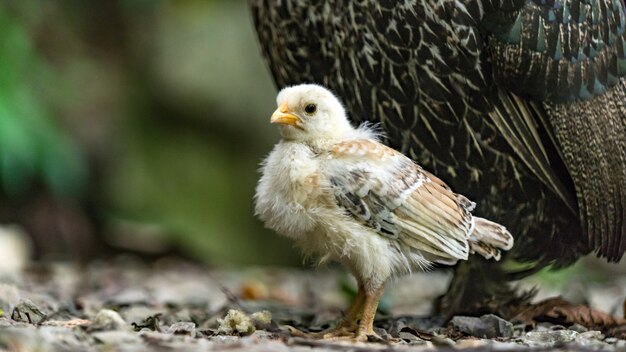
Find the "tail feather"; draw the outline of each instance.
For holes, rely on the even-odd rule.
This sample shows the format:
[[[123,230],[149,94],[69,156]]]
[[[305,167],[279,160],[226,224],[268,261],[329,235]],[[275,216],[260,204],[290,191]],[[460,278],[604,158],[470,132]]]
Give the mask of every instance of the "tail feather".
[[[472,253],[477,253],[487,259],[493,259],[497,261],[500,260],[501,250],[510,250],[514,243],[513,237],[505,227],[501,225],[483,218],[478,217],[474,217],[475,225],[469,239],[470,249]]]

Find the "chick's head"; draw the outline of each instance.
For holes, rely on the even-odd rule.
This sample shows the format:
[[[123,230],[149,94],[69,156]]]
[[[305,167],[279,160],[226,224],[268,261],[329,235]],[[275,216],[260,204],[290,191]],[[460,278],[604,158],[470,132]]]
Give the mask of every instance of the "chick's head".
[[[352,129],[346,115],[345,110],[339,100],[328,90],[320,86],[312,84],[303,84],[282,89],[277,96],[277,109],[271,117],[270,122],[280,125],[281,136],[286,140],[305,141],[323,139],[333,140],[339,138]]]

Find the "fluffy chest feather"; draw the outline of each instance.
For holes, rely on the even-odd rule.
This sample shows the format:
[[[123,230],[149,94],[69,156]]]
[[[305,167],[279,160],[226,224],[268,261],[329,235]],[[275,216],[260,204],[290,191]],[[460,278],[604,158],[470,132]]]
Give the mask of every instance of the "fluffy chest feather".
[[[310,231],[315,227],[317,216],[327,203],[328,193],[327,181],[320,171],[320,161],[308,146],[298,143],[282,142],[277,144],[262,165],[262,175],[256,190],[256,198],[255,211],[268,227],[288,237],[294,237]]]

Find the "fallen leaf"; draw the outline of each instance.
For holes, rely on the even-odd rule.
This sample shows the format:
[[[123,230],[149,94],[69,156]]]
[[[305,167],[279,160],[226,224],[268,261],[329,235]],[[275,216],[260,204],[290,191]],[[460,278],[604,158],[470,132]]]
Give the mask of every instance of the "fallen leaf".
[[[409,333],[423,340],[431,341],[434,335],[434,334],[424,331],[422,331],[406,326],[401,329],[400,328],[400,332]]]
[[[599,329],[604,331],[610,328],[618,327],[622,326],[626,327],[626,319],[614,317],[609,314],[596,310],[590,308],[584,305],[575,305],[559,297],[544,300],[538,303],[529,305],[516,314],[512,320],[520,323],[531,324],[538,322],[547,322],[567,326],[575,324],[579,324],[591,329]]]

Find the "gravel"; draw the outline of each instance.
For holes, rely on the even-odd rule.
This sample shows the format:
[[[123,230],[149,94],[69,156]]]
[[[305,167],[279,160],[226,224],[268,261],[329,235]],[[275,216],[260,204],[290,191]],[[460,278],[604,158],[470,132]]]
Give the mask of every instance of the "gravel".
[[[536,349],[614,351],[626,349],[626,342],[577,325],[566,328],[546,323],[537,324],[530,332],[526,326],[516,326],[494,315],[478,317],[456,316],[449,323],[403,308],[411,305],[411,299],[420,299],[419,311],[428,309],[424,302],[432,302],[449,281],[449,276],[440,273],[418,274],[408,280],[398,280],[383,303],[383,312],[376,321],[376,331],[384,340],[379,343],[354,343],[343,341],[332,342],[290,337],[286,325],[318,331],[330,326],[339,318],[349,299],[345,288],[355,283],[341,271],[326,270],[306,271],[293,269],[259,268],[236,270],[212,270],[182,261],[169,259],[147,264],[132,258],[123,257],[112,261],[91,263],[85,266],[55,263],[31,267],[0,280],[0,351],[100,351],[104,350],[129,351],[167,350],[206,351],[218,350],[241,351],[376,351],[380,350],[417,351],[438,349],[506,351]],[[415,286],[424,282],[431,282],[431,289],[421,292]]]

